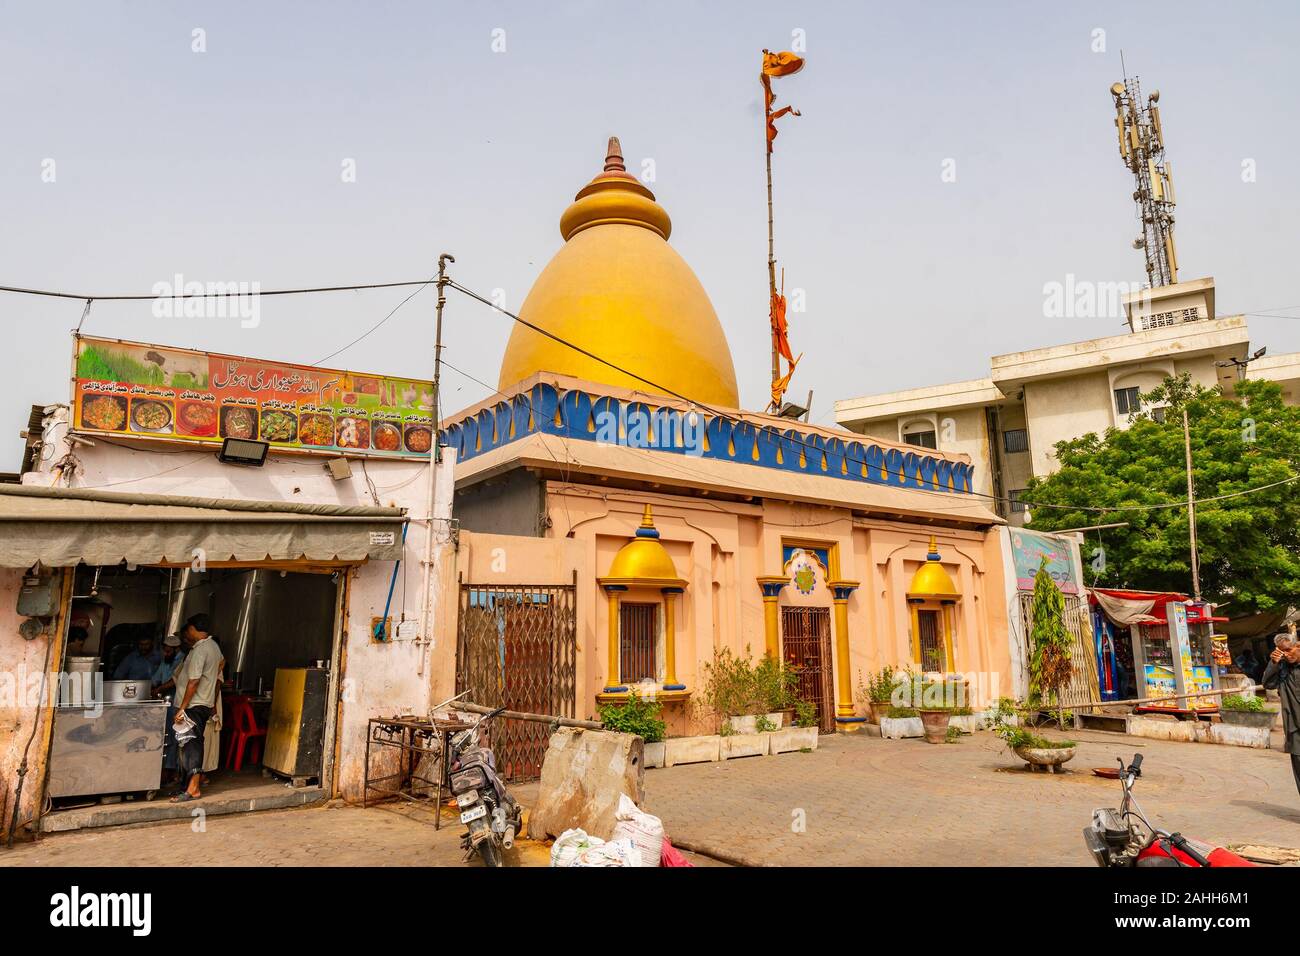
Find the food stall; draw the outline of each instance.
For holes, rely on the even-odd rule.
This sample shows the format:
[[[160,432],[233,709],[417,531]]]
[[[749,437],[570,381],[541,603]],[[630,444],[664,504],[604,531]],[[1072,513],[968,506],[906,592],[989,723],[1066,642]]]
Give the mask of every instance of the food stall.
[[[1218,712],[1219,706],[1217,697],[1185,697],[1197,693],[1208,693],[1219,688],[1213,624],[1226,619],[1214,617],[1212,604],[1190,600],[1185,593],[1094,588],[1088,593],[1098,660],[1100,692],[1103,700],[1144,699],[1134,711],[1194,716]]]
[[[86,797],[151,796],[167,783],[164,760],[167,750],[167,722],[175,693],[160,693],[150,679],[117,679],[116,666],[142,639],[152,641],[161,661],[161,637],[180,633],[192,613],[207,613],[227,667],[218,704],[221,711],[219,761],[225,771],[232,767],[230,737],[242,728],[258,742],[220,780],[223,792],[244,782],[260,783],[262,766],[302,785],[320,779],[331,660],[334,654],[338,575],[227,567],[198,572],[189,567],[82,567],[75,570],[75,589],[69,617],[72,627],[84,631],[79,654],[65,657],[54,715],[47,793],[55,808],[85,803]],[[282,702],[272,694],[292,685],[294,678],[314,689],[312,696],[285,694]],[[287,707],[294,720],[276,722],[276,710]]]

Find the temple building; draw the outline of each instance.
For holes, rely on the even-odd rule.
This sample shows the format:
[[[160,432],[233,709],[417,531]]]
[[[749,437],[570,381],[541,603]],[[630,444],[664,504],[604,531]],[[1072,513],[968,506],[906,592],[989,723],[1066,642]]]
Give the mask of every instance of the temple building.
[[[848,729],[863,720],[855,695],[860,677],[887,664],[918,671],[980,673],[984,698],[1012,692],[1013,644],[1008,638],[1008,597],[1016,587],[1004,549],[1003,522],[976,493],[971,458],[740,409],[733,361],[723,328],[698,277],[669,243],[672,221],[649,189],[626,171],[617,139],[611,139],[603,168],[559,217],[564,244],[534,282],[502,360],[497,395],[445,418],[445,444],[456,453],[454,511],[459,523],[459,614],[444,639],[456,642],[455,685],[533,712],[592,715],[601,703],[653,688],[673,733],[712,732],[699,706],[706,666],[717,649],[779,657],[799,667],[801,693],[817,706],[821,730]],[[521,766],[540,758],[540,743],[520,740],[505,760]],[[451,690],[450,653],[441,678]]]

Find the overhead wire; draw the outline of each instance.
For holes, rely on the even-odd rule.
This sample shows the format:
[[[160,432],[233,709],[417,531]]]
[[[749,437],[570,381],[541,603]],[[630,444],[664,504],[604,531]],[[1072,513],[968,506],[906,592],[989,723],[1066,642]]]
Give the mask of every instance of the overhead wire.
[[[515,322],[582,355],[643,383],[657,391],[678,399],[733,424],[754,424],[741,418],[674,390],[617,364],[556,334],[522,318],[487,298],[453,280],[448,280],[448,286],[506,316]],[[1050,508],[1063,511],[1105,514],[1130,513],[1187,507],[1189,501],[1185,498],[1177,501],[1143,505],[1120,505],[1109,507],[1045,503],[1037,504],[1025,502],[1030,509]],[[1294,474],[1285,479],[1261,486],[1227,494],[1192,500],[1195,505],[1230,499],[1267,490],[1300,479],[1300,474]],[[994,502],[1013,503],[1012,498],[971,491],[962,494]],[[797,437],[781,436],[819,455],[824,454],[826,450]],[[936,507],[932,510],[950,510]],[[503,394],[495,389],[491,390],[497,394]]]
[[[448,280],[448,286],[506,316],[515,322],[580,354],[641,382],[657,391],[678,399],[734,424],[754,424],[697,399],[687,396],[606,359],[522,318],[454,280]],[[313,364],[317,365],[349,349],[381,327],[418,293],[437,280],[430,278],[394,282],[294,288],[257,291],[258,296],[309,294],[417,286],[417,288],[377,323],[355,339]],[[155,294],[113,295],[88,294],[0,285],[0,292],[86,301],[78,330],[84,322],[94,301],[145,301],[163,298],[183,299],[224,298],[233,295],[228,292],[182,292],[169,296]],[[1186,507],[1188,502],[1184,499],[1165,503],[1108,507],[1043,503],[1027,503],[1031,509],[1053,508],[1059,510],[1104,514],[1129,513]],[[1196,505],[1226,500],[1270,489],[1300,479],[1300,475],[1293,475],[1280,481],[1228,494],[1193,500]],[[970,491],[967,495],[989,501],[1009,504],[1014,502],[1011,498]],[[826,450],[797,437],[782,437],[819,455]],[[473,376],[444,361],[449,367],[497,394],[503,394]],[[1300,316],[1269,315],[1267,310],[1263,312],[1240,313],[1259,317],[1300,319]],[[1272,311],[1283,311],[1297,306],[1287,306]]]
[[[67,299],[98,301],[147,301],[161,299],[181,299],[222,298],[246,296],[254,293],[232,293],[228,291],[187,293],[179,290],[174,294],[168,295],[163,294],[95,295],[9,286],[0,286],[0,292]],[[255,294],[259,296],[273,296],[367,290],[425,285],[433,280],[422,279],[393,282],[266,290],[258,290]]]

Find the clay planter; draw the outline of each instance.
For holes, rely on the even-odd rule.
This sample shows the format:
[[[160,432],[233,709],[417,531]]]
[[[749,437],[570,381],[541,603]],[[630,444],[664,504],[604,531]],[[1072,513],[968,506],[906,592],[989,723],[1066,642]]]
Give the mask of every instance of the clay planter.
[[[868,705],[869,709],[871,722],[877,725],[881,724],[882,719],[886,717],[892,705],[889,701],[870,701]]]
[[[1077,747],[1049,748],[1017,747],[1014,751],[1016,755],[1026,762],[1030,770],[1057,773],[1061,772],[1061,765],[1073,758]]]
[[[1269,710],[1255,712],[1249,711],[1235,711],[1226,709],[1220,711],[1220,716],[1223,723],[1240,726],[1253,727],[1257,728],[1262,727],[1267,728],[1271,727],[1276,717],[1276,712]]]
[[[920,716],[924,730],[925,739],[928,743],[937,744],[945,743],[951,714],[949,710],[935,710],[919,709]]]

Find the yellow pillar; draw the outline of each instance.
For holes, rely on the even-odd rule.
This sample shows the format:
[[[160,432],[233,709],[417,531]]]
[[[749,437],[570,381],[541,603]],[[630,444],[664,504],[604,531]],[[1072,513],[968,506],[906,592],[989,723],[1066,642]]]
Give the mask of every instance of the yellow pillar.
[[[832,592],[835,622],[837,694],[836,719],[838,723],[852,723],[861,720],[855,716],[853,704],[847,602],[852,592],[860,585],[858,581],[828,581]]]
[[[761,589],[764,609],[765,653],[776,661],[781,659],[778,605],[780,591],[789,581],[785,576],[761,576],[756,579]]]
[[[606,586],[608,600],[609,616],[608,623],[609,633],[607,681],[604,690],[608,692],[618,692],[626,690],[621,681],[620,658],[620,593],[627,588],[619,586]]]
[[[664,599],[665,629],[665,690],[679,690],[684,689],[684,685],[678,682],[676,674],[675,639],[675,596],[684,592],[682,588],[662,588]]]
[[[955,603],[951,601],[940,602],[943,608],[944,636],[944,641],[946,660],[945,672],[950,673],[956,671],[953,641],[955,626]]]
[[[919,630],[919,610],[921,602],[917,600],[908,599],[911,630],[911,646],[913,661],[919,665],[922,661]]]

